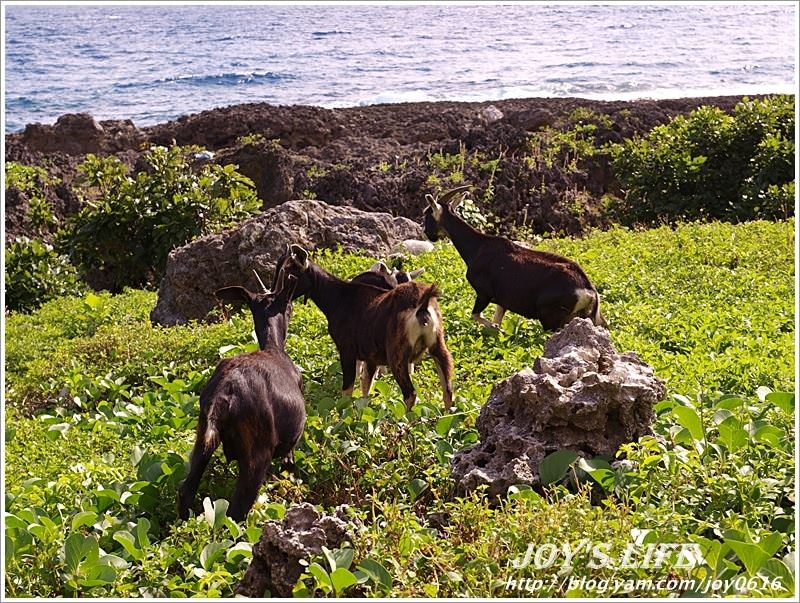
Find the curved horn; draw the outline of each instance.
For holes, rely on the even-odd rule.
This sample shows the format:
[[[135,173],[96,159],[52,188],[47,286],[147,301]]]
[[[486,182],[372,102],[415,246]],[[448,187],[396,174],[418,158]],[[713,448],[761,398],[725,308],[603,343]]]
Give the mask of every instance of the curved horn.
[[[264,294],[268,294],[271,292],[267,288],[264,283],[255,269],[253,269],[255,276],[261,287]]]
[[[457,187],[448,191],[438,198],[438,202],[442,204],[446,203],[450,199],[456,195],[463,192],[468,192],[473,188],[472,185],[465,185],[463,186]]]

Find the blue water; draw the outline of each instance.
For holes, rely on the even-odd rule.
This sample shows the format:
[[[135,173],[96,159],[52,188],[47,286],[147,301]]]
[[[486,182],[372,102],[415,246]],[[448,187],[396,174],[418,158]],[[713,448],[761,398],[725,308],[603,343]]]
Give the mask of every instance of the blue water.
[[[538,4],[505,6],[269,6],[6,6],[5,75],[5,132],[18,131],[30,122],[52,123],[62,113],[87,111],[99,118],[132,118],[137,125],[150,125],[185,114],[238,103],[309,104],[332,107],[419,100],[481,100],[541,96],[575,96],[599,99],[655,98],[746,93],[792,92],[795,88],[797,15],[792,5],[693,5],[607,6]]]

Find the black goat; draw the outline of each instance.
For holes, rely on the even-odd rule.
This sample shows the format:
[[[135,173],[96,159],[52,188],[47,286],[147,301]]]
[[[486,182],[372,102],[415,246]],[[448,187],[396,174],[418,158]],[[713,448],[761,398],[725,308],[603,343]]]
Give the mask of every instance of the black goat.
[[[600,313],[598,293],[583,270],[576,262],[555,254],[527,249],[502,237],[485,234],[474,228],[456,214],[455,210],[466,196],[467,186],[451,190],[440,199],[427,195],[428,206],[424,211],[424,225],[426,236],[434,243],[443,233],[449,237],[467,266],[466,278],[477,294],[472,314],[474,320],[485,326],[499,328],[506,310],[531,318],[538,318],[545,330],[556,330],[575,317],[589,317],[595,325],[608,326]],[[498,305],[492,324],[481,314],[491,301]],[[459,193],[464,194],[449,205],[448,200]]]
[[[227,461],[238,460],[239,473],[228,515],[238,521],[246,517],[256,498],[260,487],[270,470],[273,459],[287,458],[293,464],[293,450],[303,431],[306,416],[301,377],[298,369],[283,350],[292,309],[291,298],[297,283],[296,277],[280,274],[274,293],[255,294],[241,287],[226,287],[214,293],[220,301],[248,304],[252,313],[260,350],[221,360],[200,396],[200,414],[189,473],[179,488],[178,511],[180,517],[186,520],[203,472],[221,441]]]
[[[299,279],[294,297],[304,295],[313,300],[327,318],[329,332],[339,352],[343,376],[343,393],[351,396],[355,380],[357,360],[364,360],[365,370],[362,380],[362,391],[368,391],[378,366],[387,365],[401,388],[406,406],[409,410],[416,401],[416,392],[410,377],[409,365],[419,360],[428,351],[435,361],[447,409],[452,406],[452,384],[453,362],[445,343],[442,316],[436,299],[438,292],[437,287],[413,282],[404,283],[388,290],[364,283],[344,281],[330,274],[309,259],[309,253],[298,245],[288,246],[277,262],[276,274],[283,270]]]

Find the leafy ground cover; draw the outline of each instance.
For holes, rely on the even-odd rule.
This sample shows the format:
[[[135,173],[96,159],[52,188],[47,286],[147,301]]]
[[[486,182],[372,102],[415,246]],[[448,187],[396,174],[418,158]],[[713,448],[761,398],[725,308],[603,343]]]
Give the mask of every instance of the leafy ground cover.
[[[602,476],[587,464],[574,463],[578,486],[556,485],[542,493],[519,487],[496,505],[479,494],[454,499],[448,466],[453,452],[476,441],[475,419],[494,382],[534,362],[547,338],[538,324],[509,314],[502,333],[480,329],[468,318],[473,299],[460,258],[448,242],[414,263],[427,268],[423,281],[440,283],[448,344],[456,361],[456,412],[445,413],[433,365],[425,361],[414,378],[422,401],[407,414],[391,376],[378,380],[372,399],[340,397],[340,368],[321,313],[311,304],[296,304],[286,349],[304,373],[309,420],[296,455],[297,472],[274,475],[245,522],[237,524],[223,516],[236,473],[217,456],[201,482],[195,518],[177,521],[174,499],[193,442],[199,393],[219,357],[254,348],[251,318],[241,313],[222,323],[153,329],[147,318],[156,294],[139,290],[58,298],[31,314],[9,314],[6,325],[5,588],[9,596],[229,596],[246,567],[265,520],[281,517],[290,505],[304,499],[328,511],[345,502],[362,525],[351,550],[333,551],[312,562],[296,593],[420,596],[610,595],[612,591],[659,596],[690,588],[671,585],[668,580],[705,579],[711,594],[786,595],[794,590],[794,397],[781,391],[794,391],[794,222],[688,225],[638,232],[617,228],[578,240],[543,239],[535,244],[579,260],[598,287],[616,347],[637,352],[666,381],[671,396],[657,407],[655,434],[627,447],[627,461]],[[629,545],[697,544],[704,560],[693,568],[603,566],[588,543],[607,543],[609,557],[616,560]],[[371,258],[324,252],[316,259],[335,273],[349,276],[369,266]],[[530,545],[556,547],[554,563],[516,567]]]

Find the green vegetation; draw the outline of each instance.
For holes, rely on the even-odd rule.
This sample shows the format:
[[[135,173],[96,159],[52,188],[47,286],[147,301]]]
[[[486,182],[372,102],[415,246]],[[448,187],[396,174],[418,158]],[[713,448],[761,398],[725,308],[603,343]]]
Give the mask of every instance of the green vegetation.
[[[100,158],[90,154],[79,168],[82,176],[87,205],[77,214],[70,218],[61,234],[61,245],[81,273],[99,272],[105,288],[118,292],[125,286],[155,285],[163,274],[169,251],[203,234],[215,231],[244,219],[261,207],[250,180],[237,172],[234,165],[223,166],[206,164],[199,168],[190,166],[190,154],[200,148],[171,146],[152,148],[143,155],[148,168],[132,177],[127,176],[125,166],[115,157]]]
[[[58,180],[49,176],[43,167],[26,166],[16,162],[6,162],[5,167],[5,184],[7,188],[15,188],[26,196],[28,208],[26,219],[32,231],[41,236],[58,223],[57,219],[46,199],[44,186],[58,184]]]
[[[548,337],[536,322],[508,315],[502,333],[481,330],[468,318],[474,295],[464,279],[464,266],[449,242],[414,262],[427,269],[423,279],[441,285],[448,344],[456,361],[456,410],[446,414],[432,362],[422,362],[414,378],[422,401],[407,413],[392,377],[378,379],[372,399],[340,397],[340,367],[322,315],[313,304],[296,303],[286,349],[304,374],[309,420],[296,454],[297,472],[277,474],[266,486],[246,522],[235,524],[223,515],[236,473],[217,456],[201,482],[197,517],[179,523],[173,502],[194,438],[199,393],[219,358],[254,348],[250,315],[243,312],[222,323],[154,329],[147,318],[156,294],[142,291],[60,298],[29,314],[10,313],[6,333],[6,593],[11,596],[229,596],[245,569],[265,520],[280,518],[290,505],[305,499],[329,512],[344,502],[364,524],[351,550],[330,551],[313,561],[296,594],[423,596],[603,595],[579,578],[630,580],[633,594],[668,595],[667,587],[645,590],[634,581],[678,576],[725,580],[713,594],[787,596],[795,589],[790,552],[794,550],[794,398],[794,364],[794,221],[691,224],[640,232],[617,228],[578,240],[546,239],[537,245],[579,260],[599,289],[616,347],[637,352],[666,381],[671,396],[656,407],[655,435],[627,446],[627,459],[612,470],[574,462],[577,487],[553,486],[542,494],[518,487],[496,506],[479,494],[453,499],[449,468],[452,453],[478,440],[474,422],[494,383],[535,361]],[[529,545],[576,545],[583,539],[609,543],[612,558],[630,544],[695,543],[705,560],[694,568],[593,568],[591,551],[581,550],[572,559],[572,571],[560,576],[561,561],[541,569],[515,569],[510,563],[523,557]],[[321,252],[316,260],[339,275],[352,275],[370,266],[371,257]],[[531,594],[516,583],[527,578],[543,579],[543,586]]]
[[[5,246],[5,285],[6,291],[5,302],[7,309],[15,311],[30,311],[46,301],[62,296],[79,294],[86,288],[79,279],[76,271],[65,256],[57,254],[51,245],[39,240],[23,237]]]
[[[706,219],[745,220],[752,219],[784,219],[794,213],[794,129],[794,97],[776,96],[760,100],[746,100],[736,106],[733,116],[713,107],[702,107],[685,116],[678,116],[667,124],[654,128],[647,136],[612,147],[613,167],[626,196],[616,209],[616,217],[627,223]]]

